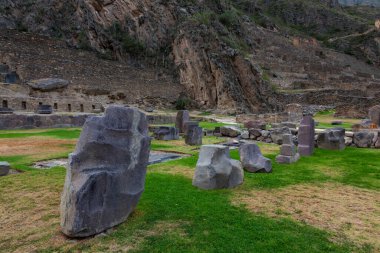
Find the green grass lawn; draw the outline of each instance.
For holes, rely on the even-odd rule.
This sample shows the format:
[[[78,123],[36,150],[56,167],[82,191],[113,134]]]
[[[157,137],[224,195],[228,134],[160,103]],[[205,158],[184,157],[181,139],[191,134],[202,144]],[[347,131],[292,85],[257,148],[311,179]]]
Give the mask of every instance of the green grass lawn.
[[[318,228],[292,218],[272,217],[268,214],[251,212],[244,203],[234,204],[233,200],[242,194],[249,195],[254,202],[256,192],[280,190],[299,185],[322,185],[328,183],[348,186],[376,193],[380,190],[380,150],[347,148],[344,152],[336,152],[317,149],[314,156],[301,159],[298,163],[290,165],[278,165],[274,161],[280,147],[270,144],[260,144],[263,153],[273,161],[273,174],[245,174],[244,184],[235,189],[207,191],[200,190],[192,186],[191,182],[198,156],[199,147],[188,147],[181,141],[152,141],[152,149],[182,152],[192,155],[182,159],[149,166],[146,181],[146,189],[135,212],[126,222],[111,230],[104,236],[75,241],[66,239],[59,231],[59,204],[65,176],[65,169],[59,167],[48,170],[37,170],[30,168],[33,158],[21,155],[4,157],[0,155],[0,160],[9,161],[13,167],[26,172],[0,178],[0,197],[0,226],[3,230],[0,234],[0,252],[182,252],[374,252],[378,251],[375,244],[355,242],[333,231]],[[61,130],[19,131],[0,131],[0,138],[23,138],[30,136],[45,138],[73,138],[81,133],[79,129],[59,129]],[[224,138],[208,137],[203,139],[205,144],[223,142]],[[237,160],[239,155],[237,150],[233,150],[230,155]],[[56,154],[56,158],[66,157],[69,152]]]

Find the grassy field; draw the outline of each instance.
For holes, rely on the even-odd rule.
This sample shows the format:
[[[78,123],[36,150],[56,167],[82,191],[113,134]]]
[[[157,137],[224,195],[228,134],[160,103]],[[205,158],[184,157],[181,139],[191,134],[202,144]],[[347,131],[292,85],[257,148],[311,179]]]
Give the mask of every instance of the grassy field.
[[[80,129],[0,131],[0,160],[9,161],[14,168],[24,172],[0,178],[0,252],[293,252],[379,252],[380,246],[380,150],[360,149],[349,148],[342,152],[327,151],[317,149],[314,156],[301,159],[298,163],[290,165],[279,165],[273,161],[280,150],[277,145],[260,144],[262,151],[273,163],[273,174],[245,174],[244,184],[234,189],[211,191],[200,190],[190,185],[200,147],[185,146],[182,141],[152,141],[152,149],[186,153],[192,155],[182,159],[149,166],[146,181],[146,189],[136,210],[126,222],[100,236],[79,240],[68,239],[59,232],[59,205],[66,169],[59,167],[48,170],[37,170],[30,167],[34,161],[66,157],[74,148]],[[218,143],[225,140],[221,138],[206,137],[204,143]],[[231,157],[239,159],[238,151],[232,150]]]
[[[357,124],[361,122],[361,120],[359,119],[339,118],[334,117],[335,110],[329,110],[329,111],[325,111],[317,113],[314,118],[320,124],[316,127],[319,128],[327,128],[342,127],[346,129],[347,130],[351,130],[353,124]],[[342,121],[343,125],[334,125],[330,124],[334,121]]]

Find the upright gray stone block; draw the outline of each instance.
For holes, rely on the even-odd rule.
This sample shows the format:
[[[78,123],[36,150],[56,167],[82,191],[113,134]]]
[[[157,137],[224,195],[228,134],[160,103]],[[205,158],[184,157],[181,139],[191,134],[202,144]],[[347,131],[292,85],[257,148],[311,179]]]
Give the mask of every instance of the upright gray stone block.
[[[185,123],[191,120],[190,119],[189,111],[185,110],[182,110],[177,112],[176,121],[176,127],[179,131],[179,133],[185,133]]]
[[[154,131],[154,138],[158,140],[163,140],[167,141],[172,140],[178,140],[179,138],[179,132],[177,128],[175,127],[164,126],[160,126],[159,128]]]
[[[70,237],[87,237],[101,232],[125,221],[136,206],[144,189],[146,169],[148,163],[150,148],[150,138],[148,134],[148,127],[145,115],[133,107],[109,106],[103,117],[92,117],[87,120],[84,126],[75,150],[69,157],[69,165],[67,169],[65,184],[61,202],[61,225],[63,233]]]
[[[203,131],[203,129],[197,125],[188,125],[187,123],[186,128],[185,139],[185,143],[188,145],[202,145]]]
[[[315,140],[314,142],[315,130],[315,122],[312,116],[308,115],[304,116],[301,122],[298,132],[298,150],[300,155],[303,156],[311,156],[314,152]]]

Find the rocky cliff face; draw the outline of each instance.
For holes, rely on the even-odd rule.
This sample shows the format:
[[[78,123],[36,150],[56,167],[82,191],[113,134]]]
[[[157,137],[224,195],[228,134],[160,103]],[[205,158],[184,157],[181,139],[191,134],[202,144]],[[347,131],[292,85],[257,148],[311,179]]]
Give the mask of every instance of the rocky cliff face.
[[[287,1],[262,0],[216,1],[201,1],[169,0],[165,1],[131,0],[69,0],[64,2],[57,0],[35,0],[31,1],[9,0],[0,0],[0,27],[40,33],[65,39],[70,46],[97,51],[103,57],[127,61],[143,68],[149,66],[166,68],[185,89],[185,93],[201,107],[233,112],[259,112],[280,110],[286,101],[281,94],[277,94],[278,84],[272,80],[278,69],[292,68],[290,72],[302,75],[308,71],[319,73],[308,73],[313,77],[323,75],[325,69],[301,66],[307,61],[317,61],[338,64],[335,68],[339,71],[347,71],[344,61],[335,61],[335,57],[341,58],[340,54],[324,53],[325,49],[319,46],[330,38],[346,36],[353,33],[362,33],[369,29],[368,20],[364,18],[355,18],[345,12],[336,0],[304,1],[295,0]],[[370,50],[357,51],[358,58],[364,55],[363,61],[370,59],[371,64],[376,65],[379,49],[369,40]],[[308,36],[316,37],[313,44],[319,47],[311,50],[301,46]],[[362,65],[354,63],[349,72],[362,72]],[[284,78],[285,86],[291,86],[294,79]],[[285,52],[279,49],[279,45],[290,48]],[[344,52],[347,47],[339,47],[340,43],[336,48]],[[317,82],[318,78],[310,78],[309,82]],[[370,76],[374,70],[363,71]],[[283,68],[277,68],[278,64],[283,64]]]

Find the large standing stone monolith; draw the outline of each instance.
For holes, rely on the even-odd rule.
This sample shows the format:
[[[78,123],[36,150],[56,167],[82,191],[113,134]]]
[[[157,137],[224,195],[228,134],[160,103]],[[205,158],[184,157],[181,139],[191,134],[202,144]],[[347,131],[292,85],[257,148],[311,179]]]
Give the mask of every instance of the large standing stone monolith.
[[[150,138],[148,134],[148,127],[145,115],[133,107],[109,106],[103,117],[92,117],[87,120],[84,126],[75,150],[70,156],[64,189],[61,201],[61,224],[63,233],[70,237],[87,237],[101,232],[125,221],[136,206],[144,189],[146,169],[148,163],[150,148]]]
[[[188,122],[186,124],[185,143],[188,145],[193,145],[191,146],[198,145],[202,145],[203,129],[197,125],[193,124],[187,124]]]
[[[315,143],[314,145],[315,127],[315,122],[311,115],[306,115],[308,116],[304,116],[301,122],[298,132],[298,151],[301,156],[310,156],[314,153],[314,149]]]
[[[263,156],[260,149],[257,144],[253,143],[248,143],[241,145],[239,148],[240,159],[242,163],[244,169],[250,172],[256,173],[257,172],[269,173],[272,172],[272,167],[271,160]]]
[[[179,133],[185,133],[185,123],[191,120],[190,119],[189,111],[185,110],[180,110],[182,111],[178,111],[176,118],[176,128],[179,129]]]
[[[293,142],[291,134],[286,134],[284,135],[283,136],[283,143],[280,150],[280,156],[279,154],[276,158],[276,161],[279,163],[287,164],[294,163],[298,161],[300,157],[299,153],[297,153],[297,151],[296,147]]]
[[[327,129],[322,133],[319,134],[317,138],[317,144],[319,148],[331,150],[344,150],[346,146],[344,136],[345,138],[345,129],[343,128],[334,128],[330,129]]]
[[[238,185],[242,184],[244,177],[244,173],[240,161],[234,160],[230,158],[229,149],[227,146],[219,145],[205,145],[201,147],[201,148],[196,168],[195,174],[193,178],[193,185],[199,188],[204,189],[213,189],[232,188]]]
[[[380,127],[380,105],[378,105],[371,107],[369,110],[369,117],[373,124],[375,124]]]

